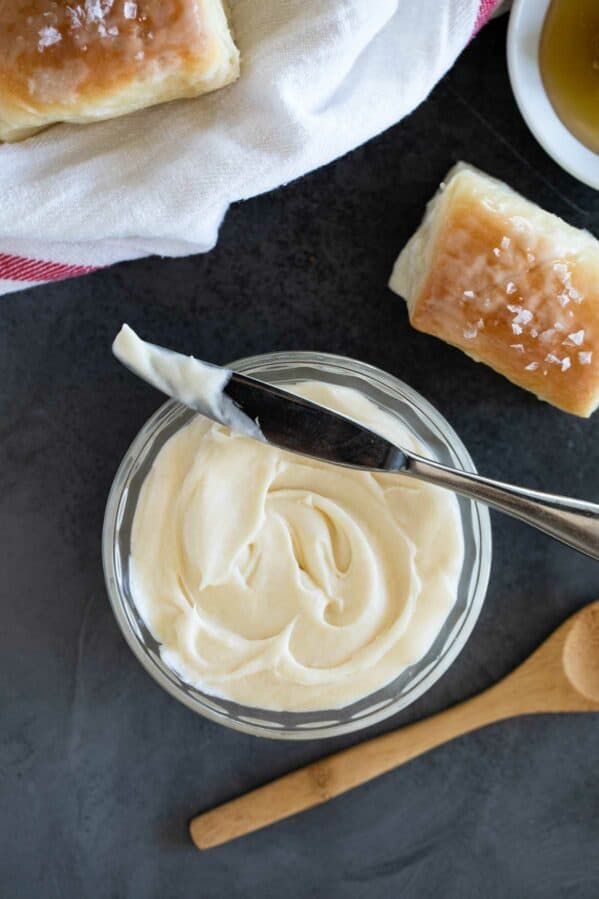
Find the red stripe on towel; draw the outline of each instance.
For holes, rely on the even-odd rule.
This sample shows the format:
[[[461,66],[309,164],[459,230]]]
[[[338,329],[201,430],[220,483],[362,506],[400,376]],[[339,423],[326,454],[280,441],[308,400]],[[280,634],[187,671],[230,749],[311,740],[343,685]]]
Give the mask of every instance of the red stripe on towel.
[[[479,8],[472,36],[473,38],[483,26],[487,22],[498,5],[499,0],[480,0]]]
[[[89,273],[97,270],[98,266],[71,265],[42,260],[38,260],[9,254],[0,253],[0,280],[27,281],[56,281]]]

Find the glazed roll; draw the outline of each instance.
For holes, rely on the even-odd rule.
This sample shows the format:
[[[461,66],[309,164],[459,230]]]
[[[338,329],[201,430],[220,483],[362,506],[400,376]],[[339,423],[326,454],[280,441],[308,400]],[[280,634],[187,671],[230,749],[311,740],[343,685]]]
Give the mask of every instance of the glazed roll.
[[[590,415],[599,403],[599,242],[589,233],[576,229],[522,197],[505,184],[461,162],[451,170],[428,207],[423,222],[398,257],[390,281],[390,288],[407,300],[411,323],[416,329],[441,338],[562,410],[585,417]]]
[[[42,0],[11,0],[0,4],[0,141],[18,141],[56,122],[85,123],[120,116],[138,109],[173,99],[196,96],[233,82],[239,75],[239,53],[233,41],[221,0],[84,0],[67,4]]]

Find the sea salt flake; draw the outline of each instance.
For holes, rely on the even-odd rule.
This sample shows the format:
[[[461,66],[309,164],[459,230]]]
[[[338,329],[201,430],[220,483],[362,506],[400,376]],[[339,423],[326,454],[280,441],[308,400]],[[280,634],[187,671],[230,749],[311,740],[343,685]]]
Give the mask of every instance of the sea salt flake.
[[[562,360],[554,354],[550,353],[545,357],[545,361],[551,364],[554,364],[562,366]]]
[[[103,23],[106,13],[110,11],[113,4],[113,0],[85,0],[85,14],[88,24],[97,23]]]
[[[514,321],[511,326],[512,330],[515,335],[518,335],[522,334],[522,328],[519,324]]]
[[[509,347],[520,352],[524,352],[524,345],[520,343],[516,344],[509,345],[511,346]]]
[[[525,370],[528,371],[535,371],[539,368],[539,363],[535,361],[532,362],[525,366]]]
[[[522,306],[510,304],[508,304],[507,309],[511,312],[517,314],[515,313],[520,313],[522,310]]]
[[[533,314],[528,310],[520,308],[513,320],[513,325],[525,325],[529,323],[533,318]],[[512,308],[510,311],[514,311]]]
[[[469,340],[476,338],[478,334],[478,330],[476,326],[469,324],[468,323],[466,327],[463,331],[464,338]]]
[[[568,292],[571,287],[571,273],[565,263],[558,263],[553,263],[553,269],[556,274],[558,279]]]
[[[71,29],[78,29],[83,27],[83,18],[84,14],[83,10],[80,5],[76,7],[66,6],[66,13],[70,20],[70,25]]]
[[[579,291],[571,287],[569,287],[567,292],[569,297],[577,303],[581,302],[583,298]]]
[[[537,338],[539,333],[537,329],[536,328],[532,328],[530,331],[530,336],[534,338]]]
[[[108,34],[111,36],[116,36],[120,33],[117,26],[113,26],[108,29]]]
[[[551,340],[555,335],[555,330],[553,327],[542,332],[539,339],[543,342],[547,342]]]
[[[570,357],[566,356],[562,361],[561,366],[561,370],[564,372],[568,370],[571,366],[571,362]]]
[[[463,291],[463,296],[470,299],[474,299],[475,297],[475,293],[471,290],[467,290]]]
[[[135,19],[137,16],[137,3],[130,0],[125,0],[123,8],[123,14],[126,19]]]
[[[571,297],[565,292],[560,293],[562,294],[558,294],[557,299],[560,304],[563,308],[569,304]]]
[[[578,360],[581,365],[590,365],[592,360],[593,353],[588,351],[582,351],[578,353]]]
[[[553,326],[555,330],[559,331],[563,331],[564,330],[564,326],[559,322],[555,322]]]
[[[516,285],[511,280],[506,286],[506,294],[511,295],[516,292]]]
[[[584,329],[580,330],[569,334],[565,341],[563,343],[566,345],[581,346],[584,340],[585,333]]]
[[[511,241],[509,237],[505,236],[503,236],[500,244],[502,249],[507,249],[510,247]]]
[[[494,247],[496,248],[493,248],[493,254],[497,257],[499,257],[501,253],[501,251],[498,247]]]
[[[38,46],[38,51],[41,52],[47,47],[51,46],[61,41],[62,37],[60,32],[55,28],[51,26],[45,26],[40,29],[38,33],[39,37]]]
[[[514,229],[518,234],[531,229],[531,225],[527,220],[520,216],[513,216],[510,220]]]

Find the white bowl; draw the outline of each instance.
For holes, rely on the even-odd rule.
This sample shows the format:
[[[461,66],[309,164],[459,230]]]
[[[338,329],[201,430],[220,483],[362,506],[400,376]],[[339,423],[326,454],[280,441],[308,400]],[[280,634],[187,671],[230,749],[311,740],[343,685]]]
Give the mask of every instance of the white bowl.
[[[595,189],[599,189],[599,155],[591,151],[570,132],[558,117],[546,93],[541,76],[539,61],[539,49],[543,25],[551,0],[515,0],[510,16],[507,45],[508,70],[514,95],[522,115],[531,131],[544,149],[561,167],[579,180]]]

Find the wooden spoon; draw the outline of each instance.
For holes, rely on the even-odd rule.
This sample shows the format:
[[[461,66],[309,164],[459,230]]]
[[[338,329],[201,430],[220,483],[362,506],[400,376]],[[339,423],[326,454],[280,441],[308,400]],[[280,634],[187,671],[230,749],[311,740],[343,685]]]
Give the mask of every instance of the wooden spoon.
[[[398,766],[437,746],[476,729],[506,718],[536,713],[585,712],[599,710],[599,601],[589,605],[568,619],[519,667],[497,684],[480,694],[432,717],[334,754],[196,817],[190,823],[191,838],[198,848],[206,849],[236,838],[326,801]]]

